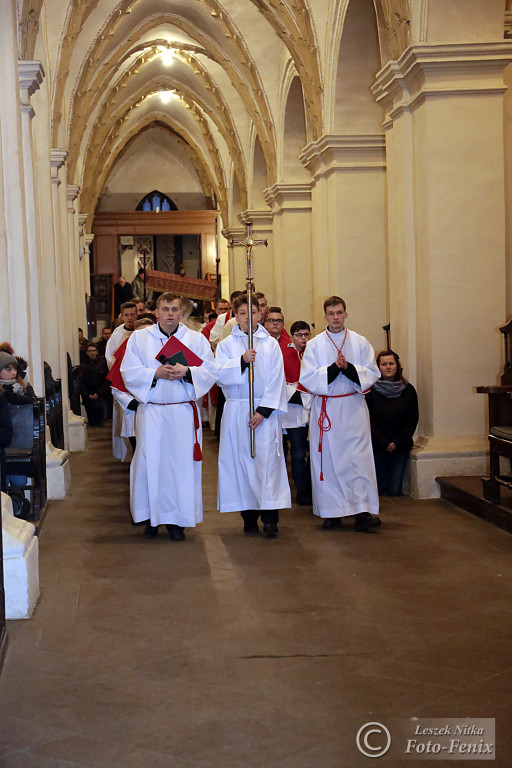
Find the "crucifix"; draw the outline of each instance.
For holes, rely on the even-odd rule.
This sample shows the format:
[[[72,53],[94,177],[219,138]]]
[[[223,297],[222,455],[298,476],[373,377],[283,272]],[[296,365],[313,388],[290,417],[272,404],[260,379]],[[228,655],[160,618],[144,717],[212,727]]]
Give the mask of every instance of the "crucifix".
[[[247,281],[246,285],[248,304],[248,349],[253,349],[253,331],[252,308],[252,299],[254,290],[253,281],[253,264],[252,260],[253,252],[253,248],[261,245],[268,246],[268,241],[261,239],[254,239],[252,232],[252,223],[246,223],[247,230],[245,240],[230,240],[230,246],[244,246],[246,258],[246,277]],[[254,416],[255,411],[254,400],[254,363],[250,361],[248,370],[249,391],[250,419]],[[255,438],[254,429],[250,429],[250,435],[251,457],[255,459]]]

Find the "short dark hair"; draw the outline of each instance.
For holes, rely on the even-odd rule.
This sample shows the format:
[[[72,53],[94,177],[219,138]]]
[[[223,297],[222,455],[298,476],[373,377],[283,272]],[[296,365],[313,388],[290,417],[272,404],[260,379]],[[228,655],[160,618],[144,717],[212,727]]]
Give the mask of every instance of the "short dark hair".
[[[307,330],[309,333],[311,329],[309,325],[307,322],[299,320],[300,321],[295,321],[292,325],[290,329],[290,334],[292,335],[296,333],[297,331],[302,330]]]
[[[340,304],[344,306],[344,311],[346,311],[346,303],[343,298],[333,295],[325,300],[323,306],[325,314],[327,309],[330,306],[335,306]]]
[[[152,299],[145,301],[145,308],[151,312],[155,310],[157,306],[157,304],[156,300]]]
[[[142,268],[140,268],[137,274],[137,275],[144,274],[144,269]]]
[[[258,300],[262,298],[266,298],[265,294],[262,292],[258,292],[254,293],[254,295]]]
[[[234,312],[237,313],[240,307],[244,305],[248,305],[248,297],[247,293],[241,293],[236,297],[234,303]],[[252,300],[252,304],[255,308],[259,310],[259,306],[257,300],[253,294],[251,298]]]
[[[395,376],[393,380],[398,381],[402,380],[403,376],[403,370],[400,361],[399,355],[391,349],[387,349],[380,352],[377,356],[376,361],[377,367],[379,367],[379,364],[382,357],[386,357],[391,356],[394,358],[397,365],[397,370]]]
[[[176,294],[168,291],[161,294],[158,298],[156,302],[156,309],[163,303],[168,303],[177,300],[179,301],[181,306],[182,297]]]
[[[99,351],[97,344],[93,342],[88,342],[87,346],[87,350],[88,349],[92,347]]]
[[[236,290],[232,292],[230,296],[230,302],[233,302],[238,296],[242,295],[242,291]]]
[[[272,306],[274,307],[269,307],[267,310],[267,316],[273,313],[277,313],[282,315],[284,320],[284,315],[281,308],[277,306]]]
[[[130,308],[136,309],[136,303],[132,301],[128,301],[121,304],[120,308],[120,312],[122,312],[126,309],[132,309]]]
[[[151,313],[147,312],[141,314],[138,318],[138,320],[151,320],[153,324],[156,324],[156,320],[155,316]]]

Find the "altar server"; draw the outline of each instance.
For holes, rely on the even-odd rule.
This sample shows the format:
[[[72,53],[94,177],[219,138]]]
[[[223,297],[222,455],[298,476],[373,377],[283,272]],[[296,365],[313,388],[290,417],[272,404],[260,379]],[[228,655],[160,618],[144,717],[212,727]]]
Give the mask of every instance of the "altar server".
[[[137,412],[137,445],[130,471],[130,497],[132,517],[135,523],[149,520],[144,533],[147,538],[157,537],[159,524],[165,524],[171,541],[181,541],[185,538],[184,529],[202,522],[203,516],[201,477],[201,425],[195,400],[204,395],[216,381],[216,365],[209,343],[201,333],[189,329],[180,323],[182,312],[180,298],[173,293],[162,293],[157,302],[157,325],[136,331],[129,340],[121,367],[121,372],[127,389],[140,403]],[[166,355],[173,346],[177,354]],[[187,365],[173,360],[184,359]],[[167,362],[159,362],[162,354]]]
[[[246,293],[235,300],[234,309],[237,321],[230,336],[218,344],[216,354],[218,369],[218,380],[224,391],[226,398],[220,436],[219,461],[218,506],[220,512],[240,511],[244,522],[244,532],[258,533],[258,516],[262,519],[264,536],[274,538],[278,533],[279,509],[291,507],[290,491],[282,447],[282,435],[281,416],[287,412],[287,396],[282,355],[278,344],[262,326],[258,324],[258,303],[253,296],[252,318],[256,329],[253,335],[254,349],[248,349],[248,299]],[[255,415],[250,419],[249,406],[248,369],[250,361],[254,362]],[[255,431],[256,457],[252,458],[250,452],[250,428]]]
[[[111,369],[115,361],[115,354],[120,347],[126,342],[133,332],[137,315],[136,302],[125,302],[121,307],[121,323],[112,333],[106,344],[105,353],[108,368]],[[129,454],[129,438],[125,435],[123,430],[124,398],[118,396],[119,393],[113,387],[112,392],[114,400],[112,419],[112,438],[113,456],[118,459],[124,462]]]
[[[340,528],[342,518],[355,514],[355,530],[368,532],[379,525],[379,502],[372,448],[369,415],[363,394],[381,377],[374,360],[374,351],[367,339],[345,327],[347,313],[344,299],[334,295],[324,302],[324,315],[327,326],[326,330],[307,343],[302,363],[300,382],[314,396],[310,418],[310,455],[314,514],[325,519],[323,528]]]

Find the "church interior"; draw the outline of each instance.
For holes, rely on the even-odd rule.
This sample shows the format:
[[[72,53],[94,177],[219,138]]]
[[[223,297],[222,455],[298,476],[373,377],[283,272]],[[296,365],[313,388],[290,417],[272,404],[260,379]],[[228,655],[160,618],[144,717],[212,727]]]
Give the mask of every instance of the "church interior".
[[[0,339],[29,361],[28,377],[38,398],[45,398],[45,362],[62,389],[60,441],[56,441],[41,415],[46,499],[35,527],[3,518],[5,612],[0,617],[0,767],[101,766],[351,767],[375,764],[355,741],[360,728],[377,720],[400,734],[420,718],[485,718],[495,720],[495,765],[505,768],[512,760],[510,676],[512,494],[504,488],[499,506],[480,500],[476,516],[456,505],[488,475],[493,394],[511,419],[512,373],[507,321],[512,315],[512,7],[510,0],[0,0],[0,286]],[[203,472],[205,521],[182,546],[144,540],[129,519],[129,464],[112,459],[109,428],[92,429],[68,402],[70,370],[80,362],[78,327],[92,340],[113,313],[113,285],[122,275],[131,282],[141,267],[210,283],[222,298],[246,285],[246,262],[240,246],[248,226],[268,247],[254,250],[254,287],[284,312],[286,326],[303,319],[319,334],[325,327],[323,301],[333,293],[346,299],[349,328],[365,336],[377,352],[391,345],[418,394],[420,414],[403,497],[381,499],[382,528],[370,537],[343,530],[324,536],[308,508],[285,510],[277,542],[248,541],[236,520],[216,512],[216,439],[205,430]],[[416,765],[426,755],[397,755],[391,748],[387,765]]]

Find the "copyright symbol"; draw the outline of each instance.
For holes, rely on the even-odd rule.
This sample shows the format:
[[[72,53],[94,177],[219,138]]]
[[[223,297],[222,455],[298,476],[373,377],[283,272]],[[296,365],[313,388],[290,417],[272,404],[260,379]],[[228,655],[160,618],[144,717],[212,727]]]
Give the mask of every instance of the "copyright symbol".
[[[391,735],[386,726],[378,722],[370,722],[363,725],[357,732],[356,741],[359,751],[366,756],[372,758],[380,757],[387,753],[391,745]],[[370,744],[370,736],[374,742],[378,742],[376,746]],[[385,740],[385,744],[381,743]]]

